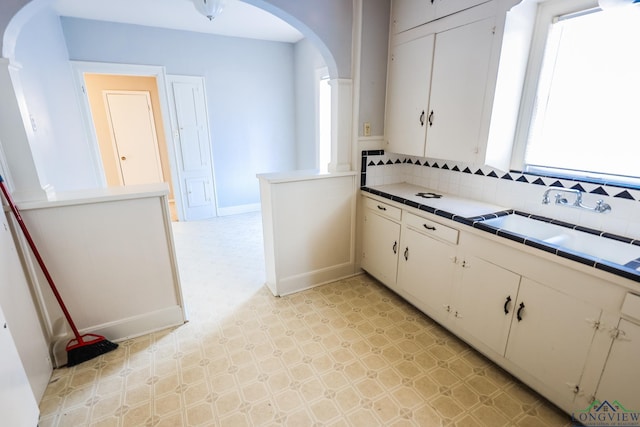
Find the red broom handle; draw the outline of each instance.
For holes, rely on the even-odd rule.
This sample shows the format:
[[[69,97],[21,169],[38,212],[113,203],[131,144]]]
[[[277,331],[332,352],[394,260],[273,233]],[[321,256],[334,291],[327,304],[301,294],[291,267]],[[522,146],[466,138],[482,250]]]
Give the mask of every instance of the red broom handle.
[[[37,261],[49,284],[51,289],[59,304],[77,340],[80,341],[81,337],[62,299],[46,266],[25,224],[17,207],[8,192],[1,174],[0,176],[0,187],[28,243]]]

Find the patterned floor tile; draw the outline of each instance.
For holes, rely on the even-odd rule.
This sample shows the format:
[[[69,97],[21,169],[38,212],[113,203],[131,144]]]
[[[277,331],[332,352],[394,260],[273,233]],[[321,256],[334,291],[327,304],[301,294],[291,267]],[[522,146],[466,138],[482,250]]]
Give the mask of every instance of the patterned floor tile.
[[[174,224],[174,235],[186,305],[191,322],[179,327],[124,341],[118,350],[75,367],[56,369],[41,403],[40,427],[78,426],[285,426],[497,426],[502,425],[547,426],[571,425],[567,416],[370,277],[362,275],[281,298],[274,298],[265,287],[261,224],[259,214],[249,214],[206,221]]]

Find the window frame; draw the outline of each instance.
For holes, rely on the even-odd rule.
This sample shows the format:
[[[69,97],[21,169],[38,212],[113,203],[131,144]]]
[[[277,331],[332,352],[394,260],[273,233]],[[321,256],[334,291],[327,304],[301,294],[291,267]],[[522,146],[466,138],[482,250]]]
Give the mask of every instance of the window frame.
[[[635,188],[640,184],[640,178],[592,173],[588,171],[577,171],[573,170],[538,166],[526,167],[525,158],[530,129],[532,121],[549,30],[556,16],[568,15],[599,7],[597,0],[546,0],[538,4],[535,20],[533,34],[523,88],[521,103],[516,126],[511,164],[511,171],[521,171],[528,174],[599,183],[614,183],[619,186]]]

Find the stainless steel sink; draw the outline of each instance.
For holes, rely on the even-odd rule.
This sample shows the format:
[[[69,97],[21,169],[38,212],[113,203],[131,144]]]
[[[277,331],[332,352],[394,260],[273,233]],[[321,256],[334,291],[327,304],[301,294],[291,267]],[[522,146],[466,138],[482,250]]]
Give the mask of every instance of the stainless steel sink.
[[[640,258],[640,246],[634,245],[598,235],[565,227],[516,214],[512,214],[482,221],[482,223],[504,231],[517,234],[525,238],[532,238],[557,247],[566,249],[570,251],[583,253],[592,257],[608,261],[632,268],[639,264],[633,262]]]

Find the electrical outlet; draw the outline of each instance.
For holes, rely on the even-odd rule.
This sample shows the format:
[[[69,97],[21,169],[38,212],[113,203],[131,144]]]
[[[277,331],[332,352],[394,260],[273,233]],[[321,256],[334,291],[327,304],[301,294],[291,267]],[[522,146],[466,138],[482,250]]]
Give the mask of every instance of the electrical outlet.
[[[363,133],[364,131],[364,136],[371,136],[371,126],[370,122],[364,122],[364,128]]]

